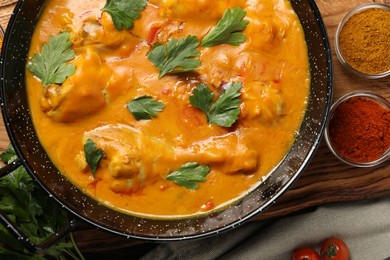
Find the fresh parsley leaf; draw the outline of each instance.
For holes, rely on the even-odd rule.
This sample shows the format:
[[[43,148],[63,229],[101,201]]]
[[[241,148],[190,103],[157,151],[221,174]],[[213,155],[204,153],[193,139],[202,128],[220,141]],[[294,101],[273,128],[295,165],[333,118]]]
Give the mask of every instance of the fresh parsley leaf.
[[[163,77],[166,73],[176,73],[187,72],[195,70],[201,64],[200,60],[195,58],[200,55],[200,51],[196,49],[199,44],[197,37],[189,35],[185,38],[181,38],[178,40],[174,38],[168,41],[168,43],[164,45],[159,44],[154,46],[154,47],[147,55],[150,61],[160,70],[159,77]]]
[[[24,167],[20,167],[0,180],[0,209],[18,228],[29,240],[38,245],[64,227],[69,225],[69,221],[67,213],[51,198],[47,194],[47,192],[40,188],[32,179]],[[12,235],[6,227],[0,224],[0,259],[84,259],[77,249],[72,236],[63,239],[46,250],[44,256],[40,253],[33,253],[24,248],[20,241]],[[0,158],[11,158],[16,159],[17,157],[13,148],[10,145],[7,150],[0,154]],[[11,163],[12,159],[7,162]]]
[[[191,96],[189,98],[191,105],[202,110],[203,111],[207,113],[210,109],[210,107],[214,98],[214,93],[208,88],[206,84],[202,83],[200,83],[193,91]]]
[[[242,82],[237,82],[235,83],[229,83],[224,91],[216,101],[211,107],[209,113],[209,122],[222,126],[229,127],[238,119],[238,115],[240,114],[240,110],[239,106],[241,102],[240,98],[239,98],[241,94],[240,90],[242,86]]]
[[[163,103],[159,101],[155,100],[150,96],[142,96],[137,98],[136,98],[131,101],[127,104],[127,108],[137,120],[149,120],[153,118],[151,117],[157,117],[157,113],[162,111],[165,107]]]
[[[36,53],[30,61],[27,66],[27,67],[35,76],[39,78],[44,86],[51,84],[62,84],[66,79],[68,77],[74,74],[76,68],[74,64],[67,64],[67,62],[75,58],[75,51],[70,49],[70,47],[72,44],[70,40],[69,41],[70,36],[69,32],[65,31],[56,36],[50,36],[48,43],[43,44],[42,48],[41,53]]]
[[[128,30],[134,27],[134,20],[138,19],[140,16],[139,10],[140,11],[144,10],[146,5],[148,1],[146,0],[108,0],[102,10],[110,14],[110,15],[117,30],[122,30],[124,26],[124,28]]]
[[[245,29],[249,22],[244,19],[246,15],[246,11],[241,8],[236,7],[231,9],[226,10],[222,18],[218,22],[216,26],[201,40],[201,45],[205,47],[209,47],[217,45],[226,43],[232,45],[237,46],[244,42],[245,42],[246,37],[241,31]]]
[[[198,187],[198,183],[200,182],[204,182],[206,181],[206,177],[210,172],[210,167],[207,165],[199,165],[198,163],[194,162],[189,162],[184,164],[178,169],[167,176],[166,179],[170,180],[181,186],[183,186],[187,188],[192,190],[196,190]]]
[[[95,143],[94,143],[92,139],[88,138],[85,144],[84,145],[84,151],[86,160],[91,169],[93,177],[95,177],[95,173],[100,160],[102,157],[103,153],[102,149],[97,149],[97,147]]]
[[[239,113],[240,115],[240,110],[239,106],[241,102],[240,98],[239,98],[241,94],[240,90],[242,86],[242,82],[237,82],[233,83],[228,83],[226,87],[222,93],[217,100],[213,104],[214,94],[204,83],[200,83],[193,91],[189,99],[192,106],[200,109],[206,113],[207,118],[208,122],[224,127],[230,127],[238,118]]]
[[[5,163],[7,164],[12,162],[15,158],[16,160],[16,154],[14,148],[13,149],[12,145],[9,145],[7,150],[3,151],[0,155],[0,160]]]

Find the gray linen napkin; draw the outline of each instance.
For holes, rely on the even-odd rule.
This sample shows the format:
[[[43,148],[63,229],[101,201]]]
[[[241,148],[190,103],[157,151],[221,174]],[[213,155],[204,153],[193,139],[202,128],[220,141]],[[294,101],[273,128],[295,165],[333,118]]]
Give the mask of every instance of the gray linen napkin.
[[[157,259],[197,259],[201,260],[214,259],[235,259],[277,260],[290,259],[291,252],[296,248],[302,246],[310,246],[318,250],[325,239],[331,236],[341,237],[347,244],[351,253],[351,260],[383,260],[390,256],[390,198],[373,200],[356,202],[331,204],[319,207],[314,211],[270,221],[258,222],[249,222],[238,228],[220,235],[200,240],[174,242],[159,245],[141,258],[142,260]]]

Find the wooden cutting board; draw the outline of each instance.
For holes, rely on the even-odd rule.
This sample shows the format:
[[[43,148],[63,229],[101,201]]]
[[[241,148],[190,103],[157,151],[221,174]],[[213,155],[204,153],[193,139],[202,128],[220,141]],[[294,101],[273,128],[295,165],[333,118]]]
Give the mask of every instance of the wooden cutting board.
[[[370,168],[355,168],[338,161],[328,149],[323,140],[316,154],[307,169],[286,193],[273,205],[266,211],[257,216],[252,220],[256,221],[284,216],[327,203],[353,201],[390,196],[390,160],[376,167]],[[345,70],[338,61],[333,48],[334,37],[337,25],[343,16],[355,6],[364,3],[373,2],[386,4],[390,5],[390,1],[379,0],[375,1],[353,0],[317,0],[316,2],[323,18],[331,44],[334,69],[334,100],[347,93],[358,90],[371,91],[382,95],[390,101],[390,78],[378,80],[366,80],[358,78]],[[115,252],[119,254],[134,248],[144,247],[141,242],[127,239],[104,232],[85,224],[75,231],[76,240],[83,253],[106,253]],[[5,29],[10,16],[17,1],[13,0],[0,0],[0,24]],[[0,126],[0,153],[8,146],[9,142],[2,120]]]

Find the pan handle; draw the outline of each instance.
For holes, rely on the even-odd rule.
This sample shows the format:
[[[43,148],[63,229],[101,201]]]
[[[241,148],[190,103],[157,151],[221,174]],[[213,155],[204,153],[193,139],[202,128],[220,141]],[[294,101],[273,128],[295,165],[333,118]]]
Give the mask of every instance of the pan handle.
[[[7,175],[18,168],[18,167],[22,166],[22,160],[19,158],[16,159],[10,163],[1,168],[0,169],[0,178],[1,178]]]
[[[18,228],[6,215],[4,212],[0,211],[0,221],[9,231],[12,235],[18,239],[23,246],[31,252],[38,253],[44,253],[45,250],[57,242],[62,238],[67,235],[78,226],[78,220],[74,218],[74,219],[70,220],[69,224],[61,229],[41,243],[37,245],[27,238]]]

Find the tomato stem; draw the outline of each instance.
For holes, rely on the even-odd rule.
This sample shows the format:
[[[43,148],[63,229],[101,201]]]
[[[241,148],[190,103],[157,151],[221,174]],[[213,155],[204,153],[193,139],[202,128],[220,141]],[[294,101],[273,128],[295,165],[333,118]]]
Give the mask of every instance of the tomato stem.
[[[337,256],[337,245],[333,243],[332,242],[324,252],[323,252],[322,256],[328,256],[330,258],[336,256]]]

